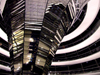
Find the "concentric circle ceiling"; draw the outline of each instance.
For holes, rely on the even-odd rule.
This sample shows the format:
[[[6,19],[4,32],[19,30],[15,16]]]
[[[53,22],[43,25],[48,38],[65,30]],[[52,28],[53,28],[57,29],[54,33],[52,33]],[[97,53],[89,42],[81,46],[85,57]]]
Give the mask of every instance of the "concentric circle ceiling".
[[[82,22],[79,26],[80,27],[78,27],[72,32],[67,35],[63,38],[62,43],[65,42],[66,42],[73,39],[80,35],[83,36],[81,34],[85,31],[92,25],[94,25],[95,22],[95,26],[98,25],[96,28],[96,30],[94,31],[90,28],[91,29],[90,32],[93,32],[91,35],[87,34],[88,36],[88,38],[83,41],[77,44],[72,45],[74,46],[68,47],[67,48],[67,43],[66,43],[66,47],[62,49],[58,49],[56,53],[56,55],[59,54],[63,54],[68,53],[79,50],[83,48],[88,46],[98,40],[100,37],[99,33],[100,31],[99,23],[100,23],[99,19],[98,20],[97,22],[93,21],[97,18],[99,18],[99,7],[100,4],[99,3],[100,0],[95,0],[97,1],[93,0],[90,0],[87,5],[87,10],[84,18]],[[52,65],[54,65],[54,63],[57,64],[62,65],[58,63],[61,63],[59,62],[55,63],[57,62],[52,62]],[[75,41],[70,42],[72,43]],[[79,38],[82,39],[83,40],[83,38]]]
[[[78,25],[77,25],[76,29],[71,29],[73,30],[69,29],[69,31],[71,30],[71,32],[70,32],[64,37],[60,46],[56,53],[56,54],[51,65],[51,72],[53,72],[49,74],[57,73],[55,74],[59,73],[58,72],[62,74],[68,73],[68,74],[72,72],[72,71],[77,73],[88,72],[93,71],[100,70],[100,45],[99,47],[100,41],[100,33],[99,35],[100,29],[100,0],[91,0],[84,6],[87,6],[87,9],[85,9],[84,14],[84,18],[82,19],[78,18],[76,22],[78,21],[79,22],[78,20],[82,20],[80,22],[82,23],[76,23],[76,24],[80,24]],[[77,68],[75,70],[75,66],[79,67],[78,66],[80,65],[81,67],[76,71],[75,71]],[[92,66],[88,68],[88,65]],[[88,64],[87,66],[83,64]],[[85,66],[87,67],[87,70],[84,69],[86,69]],[[96,65],[95,67],[92,65]],[[72,25],[75,25],[75,23],[74,24]],[[76,26],[72,26],[74,27]],[[92,69],[94,70],[91,70]],[[55,71],[57,72],[54,72]]]

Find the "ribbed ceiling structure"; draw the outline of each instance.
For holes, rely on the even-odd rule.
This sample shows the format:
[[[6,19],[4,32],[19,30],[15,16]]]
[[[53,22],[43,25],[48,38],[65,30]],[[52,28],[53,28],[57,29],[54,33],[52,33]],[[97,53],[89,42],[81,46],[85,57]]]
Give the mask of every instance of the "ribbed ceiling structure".
[[[100,0],[26,0],[26,16],[25,23],[28,24],[33,24],[42,25],[43,20],[44,16],[44,14],[48,8],[51,4],[55,4],[62,3],[65,7],[72,2],[72,4],[74,12],[74,16],[71,23],[70,23],[71,25],[67,32],[67,33],[66,37],[65,35],[56,53],[54,58],[53,59],[48,75],[98,75],[100,74],[99,70],[100,72],[100,33],[99,35],[100,29]],[[2,14],[4,8],[5,0],[1,0],[0,3],[0,13],[3,19],[3,15],[6,13]],[[9,51],[6,51],[0,47],[0,53],[8,57],[10,57]],[[7,71],[11,71],[11,68],[8,66],[4,66],[0,64],[0,69],[7,70]],[[6,41],[7,43],[8,39],[4,36],[4,37],[0,35],[0,38],[4,38]],[[0,29],[0,34],[1,32],[4,34],[6,33],[2,32],[2,29]],[[23,2],[22,5],[24,2],[24,0],[19,0]],[[38,30],[40,31],[41,29],[39,28]],[[25,6],[21,6],[19,7],[23,7]],[[11,12],[15,12],[15,10]],[[5,31],[8,29],[4,29]],[[18,63],[17,66],[19,65]]]

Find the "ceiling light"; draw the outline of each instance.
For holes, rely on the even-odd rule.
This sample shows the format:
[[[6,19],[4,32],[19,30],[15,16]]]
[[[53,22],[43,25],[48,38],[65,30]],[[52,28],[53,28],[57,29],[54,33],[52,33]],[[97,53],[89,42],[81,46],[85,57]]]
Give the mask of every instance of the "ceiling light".
[[[40,59],[37,60],[40,61]]]
[[[34,42],[34,39],[32,38],[29,39],[30,42]]]
[[[54,50],[54,47],[52,47],[52,50]]]
[[[31,58],[31,55],[27,55],[28,58]]]
[[[28,49],[31,51],[32,51],[32,49]]]
[[[26,62],[26,64],[30,63],[28,62],[30,61]]]
[[[19,67],[16,69],[19,70],[21,68]]]
[[[50,39],[51,42],[54,42],[52,41],[54,40]]]

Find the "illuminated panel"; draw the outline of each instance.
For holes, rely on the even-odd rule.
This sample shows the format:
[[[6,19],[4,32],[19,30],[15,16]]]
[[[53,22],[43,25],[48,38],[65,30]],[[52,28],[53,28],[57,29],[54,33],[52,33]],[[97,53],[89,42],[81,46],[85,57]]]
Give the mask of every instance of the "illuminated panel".
[[[65,36],[62,41],[63,42],[70,40],[76,37],[86,30],[91,24],[95,18],[99,10],[100,0],[90,0],[88,3],[86,15],[84,19],[78,28],[71,33]]]

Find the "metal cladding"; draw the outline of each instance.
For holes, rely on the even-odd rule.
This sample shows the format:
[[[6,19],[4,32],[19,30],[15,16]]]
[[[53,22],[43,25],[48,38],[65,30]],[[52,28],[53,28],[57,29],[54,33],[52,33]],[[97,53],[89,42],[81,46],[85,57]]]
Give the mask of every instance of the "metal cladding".
[[[12,50],[13,50],[13,64],[14,68],[13,70],[15,74],[27,74],[25,73],[32,74],[39,74],[39,75],[43,74],[47,74],[53,58],[55,55],[55,53],[58,48],[60,44],[62,39],[66,33],[69,26],[69,21],[67,15],[67,13],[65,7],[61,4],[52,4],[49,6],[47,6],[47,8],[44,14],[43,22],[42,20],[40,21],[33,20],[34,17],[35,16],[30,13],[34,11],[29,10],[29,6],[31,6],[32,5],[27,3],[29,2],[22,0],[19,1],[16,1],[8,2],[10,9],[10,16],[11,26],[12,32],[10,38],[10,43],[12,43],[12,48],[9,49]],[[39,71],[41,72],[38,72]]]
[[[55,55],[55,53],[58,48],[60,44],[62,39],[66,33],[68,26],[67,22],[68,24],[67,12],[65,11],[65,7],[61,4],[53,4],[50,6],[48,6],[44,16],[43,22],[40,35],[39,43],[37,53],[35,64],[37,68],[38,67],[41,68],[45,74],[47,73],[51,64],[52,59]]]

